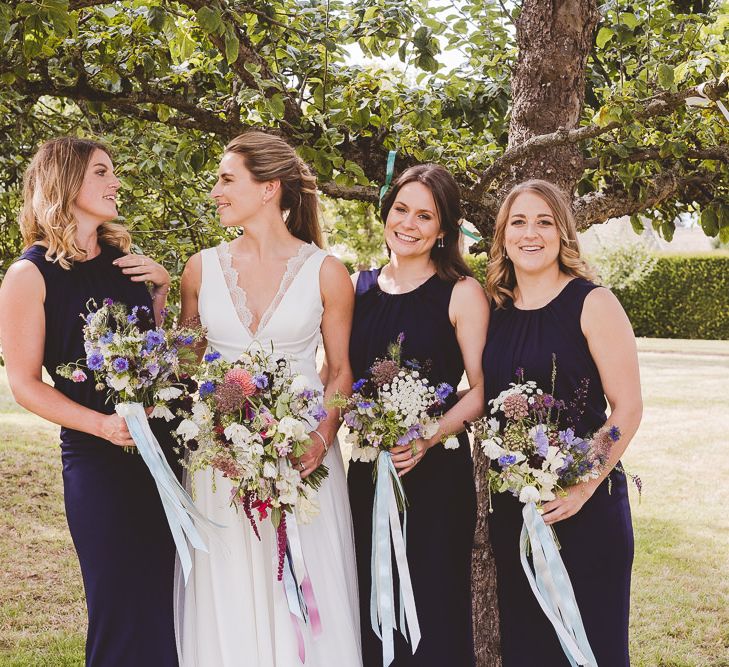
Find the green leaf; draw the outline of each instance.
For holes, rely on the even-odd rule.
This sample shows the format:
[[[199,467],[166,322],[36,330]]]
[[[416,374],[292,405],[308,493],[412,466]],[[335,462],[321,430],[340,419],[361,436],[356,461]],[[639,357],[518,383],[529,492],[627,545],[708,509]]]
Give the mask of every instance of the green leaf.
[[[660,229],[663,236],[669,243],[672,241],[675,231],[675,227],[673,223],[669,221],[665,221],[660,225]]]
[[[236,35],[231,32],[227,32],[225,36],[225,53],[226,59],[229,65],[235,63],[239,55],[239,40]]]
[[[275,93],[270,99],[268,103],[270,109],[274,116],[278,119],[282,119],[285,114],[285,104],[283,96],[279,93]]]
[[[631,30],[634,30],[639,23],[639,19],[632,13],[620,13],[620,22],[626,26]]]
[[[658,68],[658,79],[659,85],[663,88],[669,88],[673,85],[674,81],[674,69],[669,64],[661,63]]]
[[[715,210],[711,207],[706,207],[701,213],[700,222],[702,229],[707,236],[714,237],[719,233],[719,228],[718,217]]]
[[[642,234],[644,230],[644,226],[642,220],[638,214],[634,214],[630,216],[630,221],[632,228],[636,234]]]
[[[216,34],[222,26],[222,19],[220,11],[214,8],[204,6],[198,9],[196,14],[199,25],[207,32],[212,34]]]
[[[602,49],[613,37],[616,33],[610,28],[606,27],[602,27],[599,31],[596,40],[596,44],[598,48]]]

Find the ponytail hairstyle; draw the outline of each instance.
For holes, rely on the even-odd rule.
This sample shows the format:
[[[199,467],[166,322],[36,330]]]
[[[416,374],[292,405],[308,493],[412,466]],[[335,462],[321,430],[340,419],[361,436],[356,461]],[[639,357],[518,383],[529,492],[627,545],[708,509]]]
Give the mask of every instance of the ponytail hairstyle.
[[[319,207],[316,178],[309,167],[283,139],[260,131],[247,131],[233,139],[225,148],[226,153],[234,153],[240,155],[254,180],[260,183],[276,180],[280,182],[281,195],[280,204],[282,211],[288,211],[285,221],[286,227],[293,236],[307,243],[313,243],[323,248],[323,241],[319,218]]]
[[[503,307],[509,299],[513,300],[516,277],[512,262],[505,254],[505,231],[513,203],[520,194],[529,192],[537,196],[545,202],[551,210],[560,238],[560,246],[558,261],[560,270],[570,276],[594,280],[594,274],[587,263],[581,256],[575,221],[569,201],[563,191],[548,181],[533,179],[514,186],[505,197],[497,214],[486,274],[485,291],[498,307]]]
[[[437,164],[423,164],[408,168],[396,179],[382,201],[380,211],[381,220],[385,223],[399,191],[405,184],[419,182],[429,189],[433,197],[440,224],[440,230],[443,234],[443,248],[436,243],[431,250],[430,255],[439,277],[446,281],[456,281],[473,274],[462,256],[460,223],[462,216],[459,186],[448,170]]]
[[[95,150],[101,150],[111,157],[110,151],[104,144],[91,140],[72,137],[60,137],[42,144],[34,156],[24,175],[23,190],[23,204],[18,218],[25,249],[37,243],[48,247],[45,256],[48,261],[56,262],[65,270],[69,270],[75,260],[85,259],[87,252],[76,244],[78,222],[72,212],[72,206],[82,186],[87,167]],[[105,222],[97,229],[98,241],[118,248],[125,253],[129,252],[131,245],[131,235],[121,223]]]

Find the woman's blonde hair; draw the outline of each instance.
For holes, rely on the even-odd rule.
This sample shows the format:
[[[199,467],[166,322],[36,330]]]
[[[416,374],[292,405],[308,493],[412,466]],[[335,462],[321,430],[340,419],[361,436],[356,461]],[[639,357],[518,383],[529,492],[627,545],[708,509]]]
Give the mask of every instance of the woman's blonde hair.
[[[488,296],[496,303],[497,307],[503,307],[509,299],[513,300],[516,277],[513,265],[505,251],[505,231],[513,203],[520,194],[530,192],[541,198],[549,207],[553,215],[560,237],[560,246],[558,261],[560,270],[569,275],[594,281],[594,275],[588,264],[581,256],[575,221],[569,201],[563,191],[553,184],[543,180],[533,179],[521,183],[512,188],[506,196],[497,214],[487,270],[485,289]]]
[[[312,242],[323,248],[323,241],[319,218],[319,206],[316,177],[306,163],[298,156],[293,148],[279,137],[259,131],[250,130],[236,137],[226,146],[225,152],[238,154],[242,157],[245,165],[255,181],[260,182],[280,180],[281,195],[280,206],[282,211],[288,211],[285,221],[286,227],[293,236],[307,243]]]
[[[90,159],[95,150],[101,150],[111,157],[109,149],[104,145],[96,141],[71,137],[61,137],[46,142],[38,149],[24,175],[23,194],[23,204],[19,217],[19,222],[25,249],[35,244],[47,246],[45,257],[50,261],[57,262],[63,269],[70,269],[74,261],[86,258],[86,251],[76,245],[76,235],[78,223],[72,211],[72,206],[81,188]],[[119,223],[105,222],[97,230],[99,241],[118,248],[124,252],[130,252],[131,237],[127,229]]]

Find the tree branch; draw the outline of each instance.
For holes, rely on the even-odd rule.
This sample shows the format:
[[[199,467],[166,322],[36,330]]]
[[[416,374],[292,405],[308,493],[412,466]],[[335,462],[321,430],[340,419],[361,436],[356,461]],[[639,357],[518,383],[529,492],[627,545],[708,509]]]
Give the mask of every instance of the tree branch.
[[[348,200],[364,201],[374,203],[379,203],[379,190],[377,187],[357,185],[349,186],[340,186],[333,182],[319,183],[319,188],[321,192],[331,197]]]
[[[573,207],[578,229],[583,230],[597,223],[603,223],[609,219],[637,213],[655,207],[679,194],[685,194],[687,201],[692,201],[696,198],[690,195],[692,190],[700,186],[710,185],[716,177],[716,174],[707,173],[688,176],[680,170],[669,170],[660,174],[650,181],[639,196],[635,196],[623,188],[611,188],[605,191],[588,193],[574,200]]]
[[[523,143],[507,150],[486,169],[482,173],[479,180],[473,187],[474,196],[479,197],[494,178],[515,163],[528,157],[542,149],[568,144],[575,144],[601,135],[623,126],[625,121],[613,121],[603,126],[592,124],[573,129],[560,128],[554,132],[533,137]],[[678,92],[662,93],[646,101],[643,107],[634,114],[631,120],[646,120],[651,118],[670,114],[682,105],[688,97],[699,95],[698,85]],[[704,86],[702,93],[714,101],[729,91],[729,79],[716,80]]]
[[[704,149],[694,150],[687,150],[684,155],[674,159],[671,155],[667,157],[673,163],[677,159],[710,160],[717,160],[729,163],[729,145],[720,145],[718,146]],[[622,162],[638,163],[653,160],[662,160],[667,158],[660,155],[660,149],[644,149],[632,152],[625,158],[621,158],[615,155],[609,156],[609,163]],[[585,169],[595,169],[600,167],[601,157],[595,157],[584,160]]]

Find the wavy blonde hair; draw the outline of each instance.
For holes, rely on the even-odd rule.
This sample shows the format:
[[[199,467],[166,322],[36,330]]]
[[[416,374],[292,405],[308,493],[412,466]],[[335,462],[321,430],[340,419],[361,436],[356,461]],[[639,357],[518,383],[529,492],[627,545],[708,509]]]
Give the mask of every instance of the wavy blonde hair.
[[[87,167],[94,151],[101,150],[111,157],[109,149],[104,145],[96,141],[71,137],[61,137],[46,142],[38,149],[24,175],[23,192],[23,204],[19,217],[19,222],[25,249],[35,244],[47,246],[46,259],[57,263],[64,269],[70,269],[74,261],[86,259],[86,252],[75,243],[78,223],[72,211],[72,206],[82,186]],[[131,237],[127,229],[119,223],[105,222],[97,230],[99,241],[118,248],[124,252],[130,252]]]
[[[513,300],[516,277],[513,265],[507,256],[505,250],[505,231],[511,208],[516,198],[522,193],[529,192],[541,198],[550,208],[560,236],[560,246],[558,261],[560,270],[568,275],[589,280],[595,280],[593,271],[581,256],[575,221],[569,200],[561,189],[548,181],[533,179],[521,183],[512,188],[503,200],[496,218],[494,232],[486,275],[485,289],[488,296],[496,303],[497,307],[503,307],[509,299]]]

